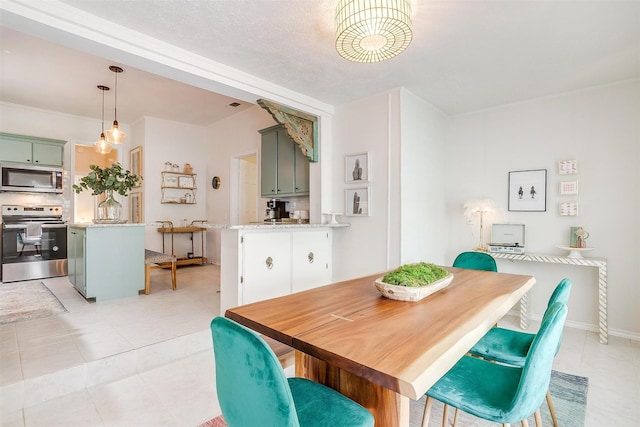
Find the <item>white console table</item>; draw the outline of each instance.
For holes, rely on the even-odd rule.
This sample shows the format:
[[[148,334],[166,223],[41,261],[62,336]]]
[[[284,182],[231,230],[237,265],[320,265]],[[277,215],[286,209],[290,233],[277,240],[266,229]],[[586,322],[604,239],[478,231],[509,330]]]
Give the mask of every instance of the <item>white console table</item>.
[[[599,278],[598,300],[599,300],[598,310],[599,322],[599,341],[603,344],[608,344],[607,294],[607,260],[599,258],[572,258],[561,256],[538,254],[525,254],[521,255],[501,253],[490,253],[495,259],[505,259],[513,261],[524,261],[546,263],[564,264],[568,265],[594,267],[598,268]],[[528,294],[525,295],[520,302],[520,325],[522,329],[528,329]]]

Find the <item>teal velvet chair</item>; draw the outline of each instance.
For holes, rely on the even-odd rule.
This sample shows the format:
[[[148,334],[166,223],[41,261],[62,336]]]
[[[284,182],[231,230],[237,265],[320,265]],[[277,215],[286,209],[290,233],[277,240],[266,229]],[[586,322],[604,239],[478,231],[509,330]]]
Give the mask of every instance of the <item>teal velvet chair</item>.
[[[494,258],[489,254],[482,252],[461,252],[456,258],[453,263],[453,267],[488,271],[497,272],[497,266]]]
[[[497,362],[517,366],[523,366],[526,360],[527,355],[535,336],[534,334],[526,333],[513,330],[495,327],[493,328],[470,349],[469,353],[473,355]],[[547,311],[555,302],[560,302],[566,305],[569,299],[572,283],[570,279],[564,278],[557,285],[548,302]],[[546,397],[554,427],[558,427],[557,419],[548,389]],[[560,343],[558,343],[557,353]]]
[[[523,366],[519,367],[500,364],[470,356],[464,356],[439,380],[428,390],[422,425],[426,427],[429,420],[433,398],[483,419],[494,422],[506,424],[516,422],[522,422],[523,427],[528,426],[527,418],[535,413],[536,426],[542,425],[539,409],[549,385],[553,361],[560,341],[568,307],[561,302],[556,302],[546,311],[540,328],[533,340]]]
[[[214,349],[217,393],[223,416],[229,427],[301,427],[315,426],[373,427],[375,418],[368,410],[334,390],[315,382],[301,378],[287,378],[276,356],[272,350],[258,334],[232,320],[218,316],[212,320],[211,327]]]

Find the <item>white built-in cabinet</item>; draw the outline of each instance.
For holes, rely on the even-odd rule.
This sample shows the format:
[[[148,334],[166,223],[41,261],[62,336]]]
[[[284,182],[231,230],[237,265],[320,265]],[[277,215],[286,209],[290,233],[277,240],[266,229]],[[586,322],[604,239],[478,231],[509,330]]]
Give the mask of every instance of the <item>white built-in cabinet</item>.
[[[221,244],[221,314],[229,308],[293,293],[331,283],[332,272],[331,261],[331,229],[322,227],[316,228],[266,228],[257,227],[223,230]]]

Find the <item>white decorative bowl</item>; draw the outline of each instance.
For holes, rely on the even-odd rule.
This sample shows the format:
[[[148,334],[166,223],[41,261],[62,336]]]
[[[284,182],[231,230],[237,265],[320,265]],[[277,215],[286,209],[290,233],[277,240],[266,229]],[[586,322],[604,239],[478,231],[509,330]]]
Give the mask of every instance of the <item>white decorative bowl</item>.
[[[418,287],[410,287],[393,285],[382,282],[383,276],[375,280],[374,284],[378,291],[385,297],[396,300],[416,302],[444,288],[450,284],[454,276],[450,273],[449,275],[441,279],[426,286]]]

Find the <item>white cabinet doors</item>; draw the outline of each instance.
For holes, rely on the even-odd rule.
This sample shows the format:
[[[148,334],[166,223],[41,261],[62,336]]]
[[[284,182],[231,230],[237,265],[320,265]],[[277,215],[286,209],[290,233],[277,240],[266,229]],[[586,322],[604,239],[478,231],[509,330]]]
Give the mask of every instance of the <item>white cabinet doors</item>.
[[[291,233],[269,232],[265,233],[245,233],[243,237],[243,276],[242,280],[243,292],[242,304],[246,304],[285,295],[291,294]]]
[[[331,283],[331,233],[327,230],[312,230],[310,231],[296,231],[291,233],[292,237],[292,293],[301,291]]]

